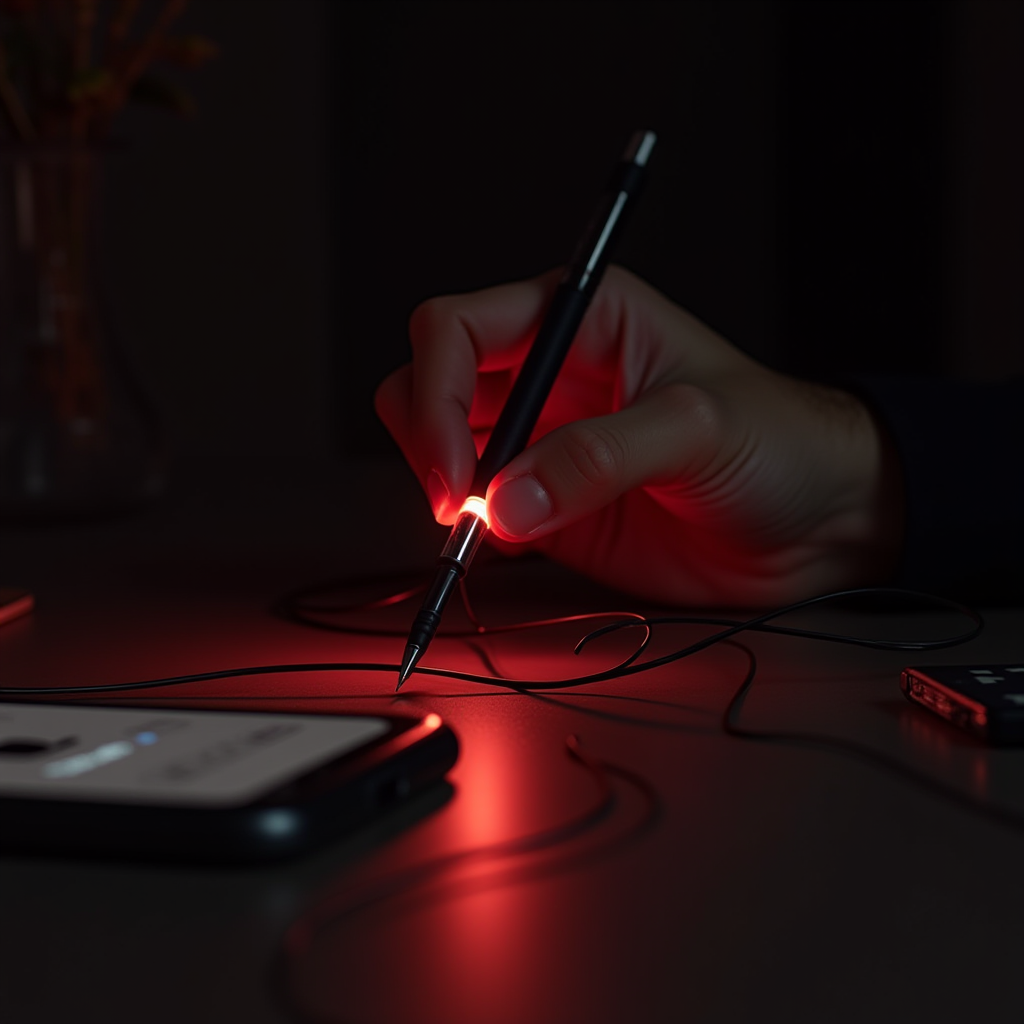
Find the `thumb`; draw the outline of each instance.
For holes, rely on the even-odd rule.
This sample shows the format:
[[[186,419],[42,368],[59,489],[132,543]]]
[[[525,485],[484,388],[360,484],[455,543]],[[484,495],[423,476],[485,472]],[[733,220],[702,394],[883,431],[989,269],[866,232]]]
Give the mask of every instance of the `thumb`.
[[[491,530],[500,540],[536,540],[594,513],[634,488],[683,481],[705,470],[722,448],[722,415],[717,401],[707,392],[692,385],[673,383],[650,392],[618,413],[565,425],[542,437],[506,466],[489,485],[487,499]]]

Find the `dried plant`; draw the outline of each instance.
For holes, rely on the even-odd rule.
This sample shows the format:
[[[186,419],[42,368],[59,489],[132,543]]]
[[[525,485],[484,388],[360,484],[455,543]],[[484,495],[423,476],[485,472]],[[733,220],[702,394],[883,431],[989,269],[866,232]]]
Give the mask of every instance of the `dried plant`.
[[[155,63],[188,67],[200,66],[216,54],[216,47],[203,36],[170,34],[187,0],[0,0],[0,227],[0,296],[0,356],[1,365],[20,367],[17,388],[7,387],[8,404],[23,417],[10,437],[30,437],[54,480],[67,470],[69,480],[109,480],[120,464],[126,434],[111,382],[108,332],[95,292],[98,177],[113,119],[130,100],[154,103],[185,115],[192,111],[192,99],[169,78],[151,74]]]
[[[2,135],[21,143],[98,141],[108,136],[113,118],[130,100],[152,103],[185,115],[193,112],[192,98],[169,79],[151,74],[150,67],[158,62],[187,67],[200,66],[216,54],[216,46],[205,37],[194,35],[173,36],[169,33],[188,0],[163,0],[152,6],[137,0],[0,0],[0,107],[4,113]]]

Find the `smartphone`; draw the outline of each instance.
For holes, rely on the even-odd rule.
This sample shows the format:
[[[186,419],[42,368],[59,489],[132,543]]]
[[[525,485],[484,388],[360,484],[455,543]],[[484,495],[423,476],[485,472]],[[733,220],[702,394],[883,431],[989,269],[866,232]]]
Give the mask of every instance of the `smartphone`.
[[[903,669],[901,676],[901,689],[908,699],[929,709],[959,727],[994,745],[1011,745],[1024,744],[1024,663],[1013,665],[974,665],[910,667]]]
[[[457,738],[435,713],[418,718],[135,708],[110,706],[0,702],[0,851],[174,861],[253,862],[288,858],[358,828],[362,823],[440,780],[458,758]]]

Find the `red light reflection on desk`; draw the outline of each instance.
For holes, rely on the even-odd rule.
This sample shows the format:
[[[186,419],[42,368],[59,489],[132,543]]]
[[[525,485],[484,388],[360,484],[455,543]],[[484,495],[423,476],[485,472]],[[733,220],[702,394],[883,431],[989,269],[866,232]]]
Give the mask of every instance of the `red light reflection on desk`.
[[[959,778],[966,782],[965,776],[970,778],[969,788],[977,798],[987,798],[990,794],[990,751],[967,734],[962,737],[956,732],[955,728],[929,712],[909,705],[901,711],[899,722],[901,732],[908,741],[918,760],[929,759],[949,772],[955,772]]]
[[[524,767],[522,748],[514,733],[493,731],[490,720],[477,720],[460,731],[465,747],[451,778],[457,794],[447,810],[442,849],[419,849],[412,859],[422,865],[467,850],[469,855],[427,875],[364,914],[332,920],[331,912],[312,915],[321,922],[296,949],[291,971],[295,1000],[317,1020],[523,1021],[531,1018],[531,1007],[522,1002],[550,986],[538,981],[537,973],[561,971],[568,953],[547,942],[544,936],[556,932],[549,903],[528,886],[534,871],[563,850],[526,853],[502,850],[502,844],[546,830],[580,809],[574,803],[559,807],[544,784],[545,765]],[[339,906],[349,905],[351,895],[341,889]],[[529,987],[522,984],[524,972],[532,978]],[[394,984],[395,970],[400,971],[401,985]]]
[[[524,762],[511,735],[476,737],[454,777],[458,795],[457,813],[452,820],[453,846],[462,849],[486,848],[535,830],[538,813],[523,793]],[[445,909],[438,938],[456,962],[473,965],[473,970],[460,972],[463,979],[472,979],[470,988],[463,997],[485,1009],[486,992],[493,989],[495,964],[501,963],[508,943],[530,925],[519,912],[515,891],[504,890],[479,892],[494,876],[508,870],[515,858],[486,856],[468,864],[457,873],[458,885],[472,893],[453,900]]]

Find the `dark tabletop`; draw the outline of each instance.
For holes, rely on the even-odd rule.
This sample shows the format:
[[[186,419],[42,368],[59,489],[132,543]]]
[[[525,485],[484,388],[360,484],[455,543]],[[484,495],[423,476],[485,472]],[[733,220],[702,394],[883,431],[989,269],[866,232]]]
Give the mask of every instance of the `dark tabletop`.
[[[988,748],[903,700],[897,681],[904,664],[1019,661],[1024,653],[1024,611],[991,608],[985,633],[969,645],[922,656],[765,635],[744,637],[760,668],[740,717],[748,728],[813,734],[814,744],[752,742],[724,734],[721,716],[748,668],[747,652],[723,645],[645,674],[569,691],[527,694],[416,674],[397,697],[391,674],[346,672],[225,680],[144,694],[147,704],[350,713],[438,712],[458,734],[463,752],[448,781],[347,839],[291,864],[256,868],[203,868],[6,857],[0,860],[0,1007],[5,1024],[271,1023],[291,1020],[497,1022],[1020,1021],[1024,1013],[1024,832],[970,807],[970,801],[1024,813],[1024,750]],[[251,461],[183,465],[170,495],[147,513],[108,522],[0,529],[0,584],[30,587],[38,599],[34,615],[0,628],[0,678],[4,687],[122,682],[247,665],[332,661],[397,662],[404,640],[315,630],[271,614],[282,593],[320,580],[427,571],[443,537],[406,472],[390,466]],[[578,657],[571,650],[587,625],[435,642],[423,664],[553,679],[578,674],[625,655],[626,634]],[[474,567],[472,597],[486,623],[636,605],[546,564],[527,559]],[[804,612],[801,625],[897,637],[958,631],[964,624],[938,612],[843,609]],[[610,782],[615,801],[577,831],[559,831],[600,802],[599,776]],[[701,635],[694,626],[655,639],[665,651]],[[398,608],[373,621],[403,628],[414,610]],[[571,734],[594,766],[582,765],[566,748]]]

